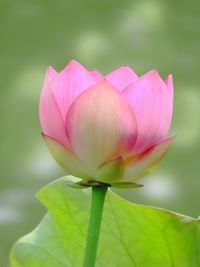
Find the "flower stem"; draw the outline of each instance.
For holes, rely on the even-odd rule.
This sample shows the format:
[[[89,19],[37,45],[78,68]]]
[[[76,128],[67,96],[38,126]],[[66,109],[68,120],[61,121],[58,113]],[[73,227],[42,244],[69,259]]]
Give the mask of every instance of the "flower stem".
[[[104,185],[100,185],[102,186],[93,186],[92,189],[92,200],[91,207],[90,218],[87,236],[85,252],[83,267],[94,267],[95,265],[97,251],[99,238],[100,229],[103,210],[106,192],[107,192],[108,186]]]

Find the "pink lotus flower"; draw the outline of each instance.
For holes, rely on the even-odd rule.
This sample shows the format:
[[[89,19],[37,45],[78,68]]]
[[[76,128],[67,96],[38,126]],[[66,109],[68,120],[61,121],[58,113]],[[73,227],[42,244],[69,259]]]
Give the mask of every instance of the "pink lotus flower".
[[[116,70],[104,76],[98,70],[93,70],[89,71],[75,61],[71,61],[59,74],[51,67],[48,68],[40,100],[40,119],[43,136],[51,153],[57,162],[68,172],[73,175],[88,181],[96,180],[102,182],[112,184],[132,182],[137,179],[147,174],[152,167],[156,165],[164,155],[175,138],[175,136],[166,137],[171,122],[173,107],[173,83],[171,74],[164,82],[160,77],[157,71],[153,70],[139,77],[127,66],[123,66]]]

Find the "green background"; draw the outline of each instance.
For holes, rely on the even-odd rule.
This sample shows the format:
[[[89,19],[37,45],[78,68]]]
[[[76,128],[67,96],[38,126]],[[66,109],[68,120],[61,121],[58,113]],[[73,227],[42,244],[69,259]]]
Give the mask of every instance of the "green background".
[[[14,241],[34,228],[40,220],[46,210],[35,199],[34,194],[46,183],[65,174],[52,159],[40,135],[40,129],[38,117],[38,101],[46,67],[50,64],[59,71],[63,68],[70,59],[76,59],[88,68],[97,68],[105,74],[121,65],[127,64],[133,68],[138,75],[142,74],[153,68],[157,69],[164,79],[170,72],[174,75],[175,91],[175,100],[174,117],[170,133],[177,133],[177,139],[166,157],[160,165],[152,174],[141,181],[146,186],[142,189],[118,190],[118,193],[135,202],[161,207],[196,217],[200,214],[199,200],[200,184],[199,170],[200,126],[200,71],[200,2],[195,0],[187,1],[154,1],[150,0],[126,1],[107,0],[97,1],[72,1],[66,0],[50,1],[0,0],[0,7],[0,114],[1,120],[0,133],[1,168],[0,181],[0,267],[8,267],[8,252]]]

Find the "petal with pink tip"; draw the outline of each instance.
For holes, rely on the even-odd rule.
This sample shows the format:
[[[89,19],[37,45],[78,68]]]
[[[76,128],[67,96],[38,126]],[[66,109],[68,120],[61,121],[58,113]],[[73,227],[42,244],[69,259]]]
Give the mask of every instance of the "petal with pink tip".
[[[175,135],[168,137],[144,153],[141,154],[138,158],[132,157],[127,158],[125,161],[124,180],[129,181],[133,181],[138,179],[148,174],[150,170],[158,164],[164,156],[168,150],[170,146],[175,139]]]
[[[56,71],[53,68],[49,67],[46,72],[45,80],[44,83],[40,99],[39,110],[40,122],[42,130],[42,132],[49,136],[50,136],[56,140],[64,145],[68,146],[68,142],[66,134],[64,122],[52,92],[50,84],[53,79],[58,75]]]
[[[134,82],[138,79],[137,75],[132,71],[132,69],[127,66],[123,66],[106,75],[105,78],[108,81],[114,86],[121,92],[124,89],[129,85]]]
[[[87,90],[74,101],[69,110],[66,121],[67,132],[73,149],[80,159],[88,166],[96,170],[100,165],[116,156],[118,156],[131,150],[136,138],[136,125],[134,113],[128,103],[123,99],[118,91],[106,81],[104,80]]]
[[[165,137],[169,129],[171,122],[173,107],[173,99],[171,94],[165,84],[161,79],[159,75],[156,71],[151,71],[141,77],[134,83],[126,88],[122,93],[122,94],[131,106],[135,114],[137,123],[138,130],[138,134],[136,143],[133,149],[135,154],[139,153],[156,144]]]
[[[103,76],[98,70],[94,69],[92,70],[89,71],[89,72],[95,81],[98,82],[102,80],[103,78]]]
[[[48,147],[50,152],[53,157],[62,168],[71,174],[77,177],[87,179],[92,179],[92,177],[88,170],[85,167],[81,161],[69,150],[61,144],[60,144],[53,139],[45,135],[43,135],[43,137]]]
[[[69,107],[76,97],[80,94],[85,90],[95,84],[96,82],[89,73],[82,65],[77,62],[73,60],[69,62],[69,63],[56,77],[51,84],[54,95],[60,109],[62,116],[64,120],[66,119],[66,115]]]

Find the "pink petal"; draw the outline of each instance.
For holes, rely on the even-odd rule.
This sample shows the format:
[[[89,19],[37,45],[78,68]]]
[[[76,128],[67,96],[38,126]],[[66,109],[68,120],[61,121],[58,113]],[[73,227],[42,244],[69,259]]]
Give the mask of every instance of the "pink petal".
[[[98,82],[102,80],[103,78],[103,76],[98,70],[94,69],[92,70],[89,71],[89,72],[95,81]]]
[[[66,134],[64,122],[56,102],[53,95],[51,88],[50,83],[58,74],[57,73],[53,68],[49,67],[46,72],[45,80],[40,98],[39,110],[40,122],[42,130],[43,133],[53,138],[64,145],[68,146],[68,142]]]
[[[131,150],[131,149],[134,144],[136,136],[136,126],[134,113],[128,104],[121,96],[115,88],[103,79],[101,82],[87,90],[74,101],[69,110],[66,121],[67,132],[73,149],[78,156],[86,165],[95,169],[95,170],[104,162],[111,159],[116,156]]]
[[[132,71],[132,69],[127,66],[123,66],[106,75],[105,79],[111,83],[114,86],[121,92],[124,89],[129,85],[134,82],[138,79],[137,75]]]
[[[49,66],[47,69],[45,76],[44,86],[45,84],[45,86],[51,82],[56,76],[58,73],[56,72],[57,71],[52,68],[54,67]]]
[[[53,139],[45,135],[43,135],[43,137],[48,147],[50,152],[53,157],[61,167],[69,173],[77,177],[88,179],[92,179],[93,175],[91,175],[89,171],[88,171],[80,160],[69,150],[61,144],[60,144]]]
[[[127,158],[125,161],[125,164],[124,179],[129,181],[133,181],[138,179],[142,177],[147,174],[151,169],[157,165],[164,156],[168,150],[170,146],[175,139],[175,135],[168,137],[150,149],[144,153],[142,153],[139,157],[135,158],[135,156]]]
[[[156,144],[165,137],[169,129],[171,121],[173,108],[173,99],[171,94],[165,84],[161,79],[159,75],[156,71],[150,71],[137,80],[137,81],[125,89],[122,93],[125,98],[133,109],[136,117],[137,122],[138,132],[137,140],[133,149],[135,154],[139,153]]]
[[[68,109],[71,104],[76,97],[89,87],[90,87],[96,83],[95,81],[89,73],[82,65],[77,62],[73,60],[69,62],[69,63],[65,68],[65,69],[61,71],[53,81],[51,85],[56,100],[60,109],[63,119],[65,120]]]

